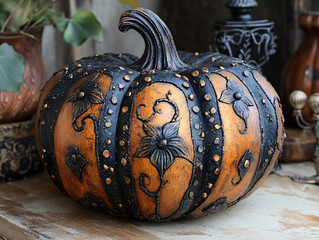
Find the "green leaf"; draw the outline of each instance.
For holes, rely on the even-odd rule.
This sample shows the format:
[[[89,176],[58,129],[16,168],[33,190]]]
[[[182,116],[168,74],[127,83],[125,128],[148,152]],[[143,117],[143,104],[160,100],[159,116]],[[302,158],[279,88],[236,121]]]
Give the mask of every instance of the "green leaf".
[[[138,0],[118,0],[118,2],[128,5],[133,8],[135,8],[139,7],[139,3]]]
[[[103,41],[102,28],[100,23],[99,22],[91,12],[83,10],[76,13],[71,19],[68,23],[66,28],[64,32],[64,38],[67,43],[78,46],[85,42],[88,38],[92,38],[102,42]]]
[[[23,56],[15,51],[14,48],[6,43],[5,43],[1,45],[0,46],[0,91],[11,91],[15,92],[20,93],[20,87],[23,81],[25,72]]]
[[[48,14],[48,18],[50,18],[50,19],[53,23],[56,28],[61,31],[64,32],[70,20],[71,19],[66,18],[64,13],[59,13],[52,9]]]

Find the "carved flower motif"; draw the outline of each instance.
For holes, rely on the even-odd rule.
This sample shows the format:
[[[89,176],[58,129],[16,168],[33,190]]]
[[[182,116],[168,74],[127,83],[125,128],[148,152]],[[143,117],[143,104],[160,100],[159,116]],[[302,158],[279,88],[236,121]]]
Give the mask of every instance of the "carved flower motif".
[[[227,89],[223,91],[219,100],[220,101],[227,104],[232,104],[235,112],[238,116],[244,120],[245,124],[245,130],[240,132],[243,133],[246,131],[247,125],[247,120],[249,116],[249,108],[247,107],[253,106],[253,104],[245,95],[241,86],[234,81],[228,80],[226,85]]]
[[[71,146],[67,148],[67,154],[65,162],[66,164],[77,178],[81,181],[81,177],[83,168],[87,165],[87,162],[82,154],[80,154],[78,148],[74,147],[75,146]]]
[[[185,143],[182,138],[178,136],[179,124],[181,123],[178,121],[166,123],[163,127],[153,126],[146,124],[143,125],[143,129],[146,134],[146,136],[142,138],[141,143],[138,149],[135,154],[136,157],[145,157],[150,158],[151,162],[157,169],[161,177],[163,176],[165,172],[171,165],[174,161],[176,157],[183,158],[191,162],[192,161],[188,153],[188,149]]]
[[[79,116],[85,112],[90,108],[91,104],[99,104],[103,103],[103,92],[98,86],[96,79],[98,75],[94,77],[91,77],[93,78],[87,80],[78,88],[74,89],[72,93],[68,96],[67,101],[72,102],[72,108],[73,120],[74,122],[77,118]]]

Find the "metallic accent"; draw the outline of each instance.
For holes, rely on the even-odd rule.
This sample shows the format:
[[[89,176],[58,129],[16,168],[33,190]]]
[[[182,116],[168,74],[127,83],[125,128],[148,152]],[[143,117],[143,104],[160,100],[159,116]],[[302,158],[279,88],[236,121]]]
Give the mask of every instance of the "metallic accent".
[[[193,106],[192,108],[193,112],[197,114],[200,110],[198,106]]]
[[[189,98],[192,102],[194,100],[194,96],[195,95],[191,94],[190,93]]]
[[[129,82],[131,78],[130,77],[129,75],[126,75],[122,78],[127,82]]]
[[[207,95],[206,93],[204,97],[206,101],[210,101],[212,98],[212,96],[211,95],[207,93]]]
[[[199,71],[196,70],[192,72],[192,76],[195,77],[199,76]]]
[[[121,164],[124,166],[128,165],[127,164],[127,160],[124,158],[121,159]]]
[[[301,109],[304,107],[307,102],[307,96],[303,91],[296,90],[291,93],[289,97],[290,102],[294,110],[294,114],[296,121],[300,128],[312,130],[312,131],[316,138],[316,143],[314,151],[313,156],[314,167],[316,171],[316,175],[308,177],[304,176],[293,175],[289,176],[292,180],[303,183],[318,184],[319,186],[319,93],[314,93],[309,99],[308,104],[313,112],[313,123],[311,124],[305,121],[302,115]]]
[[[204,80],[200,80],[199,84],[200,82],[200,87],[204,87],[206,84]]]
[[[144,78],[144,81],[148,83],[151,82],[152,78],[151,80],[151,77],[148,76]]]
[[[123,106],[122,110],[122,114],[124,114],[128,111],[128,107],[127,106]]]
[[[183,87],[187,88],[191,87],[190,86],[188,82],[183,82],[182,86],[183,84]]]
[[[106,121],[108,122],[105,122],[105,127],[108,128],[112,126],[112,123],[110,121]]]
[[[174,76],[178,78],[181,78],[181,75],[177,73],[175,73]]]
[[[109,178],[106,178],[105,181],[107,185],[110,185],[112,182],[113,181]]]
[[[103,152],[103,156],[106,158],[109,158],[110,154],[108,150],[104,150]]]

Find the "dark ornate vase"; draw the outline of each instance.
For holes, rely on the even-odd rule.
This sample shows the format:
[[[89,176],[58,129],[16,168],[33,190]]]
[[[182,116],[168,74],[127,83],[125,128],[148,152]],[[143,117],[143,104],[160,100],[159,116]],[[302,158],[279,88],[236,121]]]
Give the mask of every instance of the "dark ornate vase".
[[[213,35],[211,49],[229,56],[236,57],[245,61],[259,70],[269,59],[270,55],[273,55],[276,51],[276,42],[275,44],[276,37],[273,31],[274,23],[264,19],[257,20],[252,18],[250,14],[253,8],[257,6],[257,2],[254,0],[231,0],[226,5],[230,10],[232,14],[232,18],[227,20],[216,20],[213,24]]]
[[[35,145],[34,134],[34,120],[29,120],[29,121],[13,123],[4,124],[0,124],[0,182],[11,180],[14,180],[29,176],[37,172],[42,169],[42,165],[38,156]]]

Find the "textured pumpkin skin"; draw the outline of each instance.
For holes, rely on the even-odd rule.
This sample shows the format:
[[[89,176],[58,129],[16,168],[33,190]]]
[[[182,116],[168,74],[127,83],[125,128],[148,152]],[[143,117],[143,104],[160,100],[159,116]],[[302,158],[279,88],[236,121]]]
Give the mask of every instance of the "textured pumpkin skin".
[[[153,68],[142,71],[132,65],[139,59],[131,55],[118,55],[110,54],[82,59],[68,66],[51,78],[43,90],[38,109],[37,132],[37,146],[45,165],[53,182],[71,198],[89,208],[121,216],[131,216],[152,221],[168,221],[178,219],[186,216],[195,217],[221,211],[234,204],[251,193],[266,179],[278,158],[283,146],[284,132],[282,114],[279,97],[264,77],[241,61],[214,53],[195,54],[189,53],[179,53],[187,68],[160,70]]]

